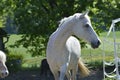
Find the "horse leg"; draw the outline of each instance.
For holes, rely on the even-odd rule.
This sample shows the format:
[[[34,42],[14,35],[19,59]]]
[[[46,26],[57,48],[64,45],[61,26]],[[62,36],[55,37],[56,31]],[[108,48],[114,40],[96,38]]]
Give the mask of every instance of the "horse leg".
[[[69,71],[68,70],[66,74],[67,80],[71,80],[71,72]]]
[[[52,68],[51,70],[55,80],[58,80],[59,74],[57,70]]]
[[[64,80],[65,75],[67,70],[68,64],[67,62],[66,65],[65,63],[62,67],[61,65],[60,72],[60,76],[59,80]]]
[[[72,70],[72,80],[76,80],[76,76],[78,68],[77,63],[76,65]]]

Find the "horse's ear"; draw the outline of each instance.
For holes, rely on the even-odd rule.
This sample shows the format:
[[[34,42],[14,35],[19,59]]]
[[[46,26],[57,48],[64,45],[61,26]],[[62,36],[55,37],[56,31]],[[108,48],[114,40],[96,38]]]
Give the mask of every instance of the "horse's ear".
[[[86,11],[83,13],[82,14],[80,17],[80,18],[84,18],[85,15],[88,15],[89,11],[88,9],[87,11]]]

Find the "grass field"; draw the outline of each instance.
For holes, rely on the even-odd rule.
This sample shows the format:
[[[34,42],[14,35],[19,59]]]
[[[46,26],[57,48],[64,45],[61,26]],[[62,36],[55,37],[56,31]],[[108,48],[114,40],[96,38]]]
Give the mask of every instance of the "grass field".
[[[31,55],[25,51],[27,51],[28,50],[22,47],[22,46],[19,48],[10,48],[9,45],[14,44],[17,39],[18,41],[21,37],[21,35],[11,35],[9,41],[6,45],[6,46],[10,51],[10,53],[18,54],[22,54],[24,56],[24,60],[23,67],[30,67],[34,65],[37,66],[41,65],[40,64],[41,59],[45,58],[42,56],[35,57],[31,57]],[[91,49],[89,45],[88,44],[88,48],[84,48],[82,49],[82,53],[81,55],[84,61],[89,63],[90,61],[90,63],[93,62],[97,62],[97,61],[101,63],[102,61],[103,56],[102,58],[103,50],[103,44],[104,39],[107,34],[108,33],[104,32],[100,34],[100,38],[102,41],[102,42],[101,46],[97,49]],[[109,60],[113,58],[113,53],[112,55],[114,48],[113,50],[113,45],[109,43],[106,42],[105,44],[104,42],[105,46],[105,52],[107,55],[107,60]],[[120,32],[116,32],[116,34],[117,40],[115,41],[119,42],[120,40],[120,35],[119,37],[120,33]],[[108,42],[109,41],[113,41],[113,34],[109,34],[111,35],[107,37]]]
[[[85,61],[86,62],[89,64],[91,65],[89,66],[96,67],[103,67],[102,63],[103,61],[103,56],[104,52],[106,57],[104,58],[107,62],[114,61],[114,48],[113,41],[114,41],[113,37],[113,33],[112,33],[108,36],[106,38],[107,32],[105,32],[100,34],[100,38],[102,41],[102,43],[98,49],[96,49],[86,48],[82,49],[82,57]],[[120,33],[120,32],[117,31],[116,34],[116,42],[120,42],[120,35],[119,37]],[[120,45],[115,46],[117,47],[117,52],[119,52],[120,53]],[[120,58],[120,54],[118,55]],[[103,40],[105,39],[108,41]]]
[[[21,35],[18,35],[12,34],[9,39],[8,43],[6,43],[6,46],[10,53],[10,54],[21,55],[24,57],[22,67],[25,68],[35,67],[39,67],[40,65],[40,64],[41,59],[45,58],[42,56],[32,57],[30,53],[27,52],[27,49],[21,46],[18,48],[11,48],[10,45],[13,45],[15,42],[16,41],[20,39],[21,37]]]

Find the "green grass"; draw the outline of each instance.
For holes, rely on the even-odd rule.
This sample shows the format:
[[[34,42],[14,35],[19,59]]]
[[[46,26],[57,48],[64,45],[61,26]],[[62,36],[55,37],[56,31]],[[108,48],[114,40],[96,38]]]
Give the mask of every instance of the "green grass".
[[[103,65],[102,64],[103,58],[103,54],[104,52],[106,57],[104,58],[107,62],[114,61],[114,46],[112,42],[112,44],[104,41],[105,38],[107,34],[107,32],[104,32],[100,34],[100,38],[102,41],[102,43],[98,49],[92,49],[91,47],[85,48],[82,49],[81,57],[82,57],[84,62],[85,62],[90,66],[94,68],[95,67],[100,67],[100,69]],[[109,41],[113,42],[114,41],[113,38],[113,34],[111,33],[106,39]],[[119,37],[120,33],[120,32],[116,32],[116,41],[119,42],[120,42],[120,35]],[[116,51],[118,51],[120,53],[120,48]],[[120,54],[118,56],[120,57]],[[103,47],[104,44],[104,49]]]
[[[10,53],[18,54],[22,54],[24,57],[24,63],[22,65],[23,67],[27,67],[38,66],[39,68],[40,62],[43,58],[46,58],[42,56],[35,57],[31,57],[31,54],[26,52],[28,50],[22,47],[22,46],[19,48],[10,48],[9,45],[14,44],[16,40],[17,40],[21,39],[21,35],[11,35],[9,41],[6,45],[6,46],[10,51]],[[100,62],[100,65],[103,58],[102,53],[103,55],[103,42],[105,41],[103,41],[105,37],[107,34],[108,33],[104,32],[100,34],[100,38],[102,41],[102,42],[101,46],[97,49],[93,49],[89,47],[90,48],[83,48],[82,50],[81,57],[83,58],[84,62],[89,63],[94,62],[98,62],[96,63]],[[106,42],[105,44],[104,42],[105,46],[105,50],[104,50],[106,54],[107,58],[106,56],[106,60],[108,60],[108,61],[113,59],[113,49],[114,51],[113,47],[114,49],[113,45],[110,44]],[[119,43],[120,39],[120,32],[117,31],[116,34],[117,40]],[[109,34],[111,35],[107,37],[108,42],[109,41],[113,41],[113,34]]]
[[[113,61],[114,56],[113,51],[114,53],[114,49],[113,45],[106,42],[104,42],[104,38],[106,37],[107,33],[108,32],[104,32],[100,34],[100,38],[102,41],[102,43],[98,49],[93,49],[89,46],[91,45],[88,45],[88,48],[83,48],[81,54],[81,56],[84,62],[88,64],[87,65],[90,67],[88,68],[102,68],[103,64],[102,65],[103,57],[103,51],[105,52],[106,56],[105,60],[108,61]],[[24,59],[23,60],[22,66],[22,70],[32,70],[36,69],[40,67],[41,61],[44,58],[46,58],[42,56],[32,57],[30,53],[26,52],[28,50],[22,47],[22,46],[19,48],[10,48],[9,45],[11,45],[15,43],[15,41],[21,39],[21,35],[11,35],[9,41],[6,45],[6,46],[9,50],[11,54],[14,54],[19,55],[19,54],[23,55]],[[118,43],[120,40],[120,32],[117,31],[116,34],[117,39],[116,40]],[[113,34],[109,34],[111,35],[106,38],[109,41],[113,41]],[[106,78],[105,80],[116,80],[114,79]],[[103,47],[103,43],[104,45],[104,50]]]
[[[98,68],[96,69],[104,67],[103,66],[103,52],[104,52],[106,56],[105,59],[107,62],[114,61],[114,46],[112,42],[112,44],[104,41],[105,38],[107,34],[107,32],[103,32],[105,33],[101,33],[100,38],[102,41],[102,42],[101,46],[97,49],[95,49],[95,50],[90,48],[86,48],[82,49],[82,55],[81,55],[85,62],[88,64],[89,68],[94,68],[92,69]],[[111,33],[106,39],[109,41],[113,42],[114,41],[113,37],[113,33]],[[116,34],[116,42],[120,42],[120,32],[117,31]],[[109,78],[105,78],[105,80],[117,80],[115,79]],[[120,48],[120,47],[116,47],[119,48],[119,49],[116,50],[120,53]],[[120,54],[118,55],[120,58]],[[104,49],[103,47],[104,44]]]
[[[44,57],[45,58],[46,57],[40,56],[38,57],[33,57],[24,59],[23,62],[22,67],[25,68],[40,67],[41,61]]]
[[[10,54],[21,55],[24,57],[22,67],[25,68],[30,68],[34,66],[35,68],[35,66],[38,67],[40,66],[40,63],[41,59],[45,58],[41,56],[36,57],[32,57],[30,53],[28,53],[26,48],[22,47],[22,45],[18,48],[11,48],[10,45],[13,45],[15,42],[16,41],[20,39],[21,39],[21,35],[17,35],[14,34],[10,35],[10,37],[8,43],[6,43],[6,46],[9,51]]]

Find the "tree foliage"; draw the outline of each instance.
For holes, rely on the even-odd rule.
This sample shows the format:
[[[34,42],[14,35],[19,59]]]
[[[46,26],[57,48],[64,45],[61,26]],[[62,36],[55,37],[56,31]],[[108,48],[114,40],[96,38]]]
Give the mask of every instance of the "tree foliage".
[[[84,12],[86,9],[90,10],[90,12],[89,14],[91,18],[94,29],[99,33],[104,30],[102,29],[105,28],[107,29],[110,26],[111,20],[116,18],[120,17],[119,12],[120,14],[120,1],[118,0],[14,0],[1,0],[0,2],[2,2],[5,4],[0,4],[0,8],[2,11],[0,12],[2,17],[3,15],[3,13],[9,13],[12,17],[14,19],[14,23],[18,28],[19,26],[19,33],[22,34],[23,34],[22,39],[16,42],[15,46],[23,45],[23,47],[28,48],[28,50],[34,53],[34,55],[39,54],[41,54],[44,50],[45,52],[45,47],[49,36],[57,27],[59,20],[63,18],[63,17],[67,17],[76,13]]]

